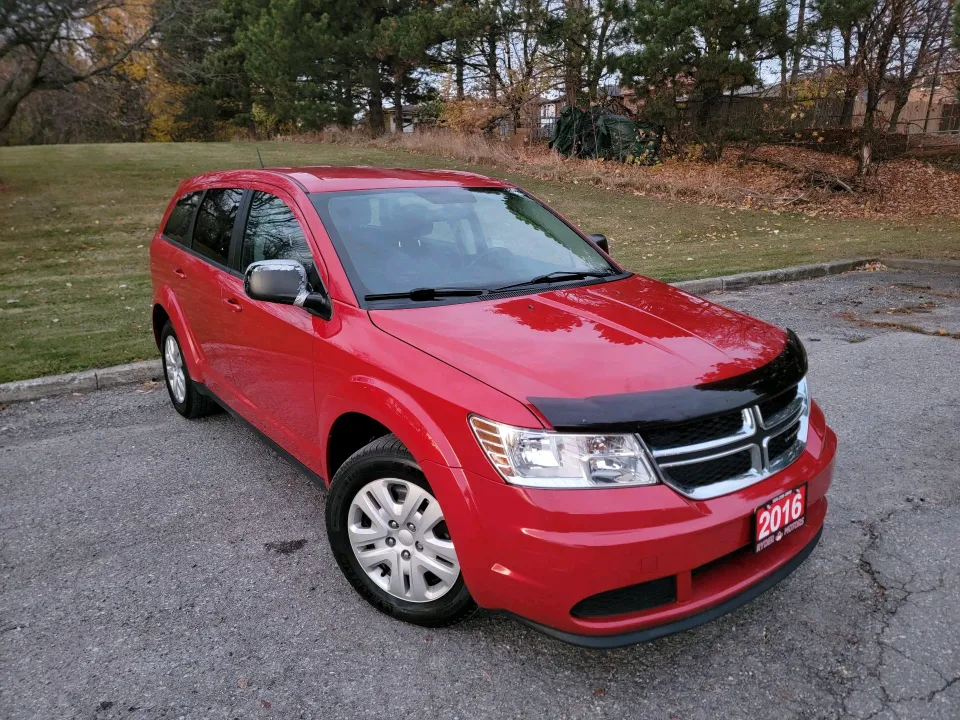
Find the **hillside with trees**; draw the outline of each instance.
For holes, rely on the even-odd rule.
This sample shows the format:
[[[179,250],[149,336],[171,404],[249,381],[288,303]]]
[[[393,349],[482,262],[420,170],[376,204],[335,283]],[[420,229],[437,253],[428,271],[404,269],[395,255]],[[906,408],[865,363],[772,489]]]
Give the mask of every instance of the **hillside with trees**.
[[[0,6],[0,143],[13,144],[104,141],[207,140],[297,135],[330,127],[365,128],[370,137],[403,130],[413,106],[417,123],[480,133],[539,127],[544,105],[584,107],[626,96],[625,107],[642,120],[659,125],[682,147],[696,147],[703,160],[719,160],[726,144],[791,137],[797,131],[846,129],[862,176],[872,173],[886,133],[930,132],[960,130],[958,106],[960,7],[954,0],[363,0],[8,0]],[[810,133],[807,142],[824,142],[823,134]]]

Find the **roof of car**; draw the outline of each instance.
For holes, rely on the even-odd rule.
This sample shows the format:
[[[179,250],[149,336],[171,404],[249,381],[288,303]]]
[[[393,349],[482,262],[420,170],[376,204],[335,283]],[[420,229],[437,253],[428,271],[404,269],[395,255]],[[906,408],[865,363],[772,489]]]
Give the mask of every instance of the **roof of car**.
[[[283,167],[269,168],[268,171],[285,175],[298,183],[308,192],[323,192],[411,187],[434,187],[443,186],[466,187],[508,187],[509,183],[473,173],[453,170],[421,170],[394,168],[380,168],[368,166],[310,166],[306,167]]]

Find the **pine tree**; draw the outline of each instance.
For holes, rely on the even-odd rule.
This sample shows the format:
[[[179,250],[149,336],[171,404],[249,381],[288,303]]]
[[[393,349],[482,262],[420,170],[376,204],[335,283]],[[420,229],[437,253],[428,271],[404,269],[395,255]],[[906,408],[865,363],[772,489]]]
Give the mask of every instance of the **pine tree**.
[[[697,111],[693,118],[698,136],[706,145],[705,157],[717,160],[723,145],[722,128],[716,117],[716,108],[724,93],[757,83],[757,64],[760,60],[779,56],[784,42],[784,20],[775,10],[762,12],[760,0],[634,0],[619,7],[618,14],[624,22],[634,47],[620,54],[617,62],[626,83],[636,89],[640,97],[650,99],[648,115],[659,113],[663,119],[676,118],[677,101],[696,101]]]

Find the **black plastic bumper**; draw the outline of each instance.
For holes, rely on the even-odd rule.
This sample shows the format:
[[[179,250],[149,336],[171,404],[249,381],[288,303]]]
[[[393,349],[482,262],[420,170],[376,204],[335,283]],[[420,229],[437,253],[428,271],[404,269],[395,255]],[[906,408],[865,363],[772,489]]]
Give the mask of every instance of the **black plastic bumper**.
[[[616,635],[582,635],[559,630],[535,622],[508,612],[504,613],[530,627],[549,636],[577,646],[599,649],[611,649],[649,641],[664,636],[692,629],[729,613],[746,604],[773,587],[787,577],[801,565],[813,551],[821,539],[823,529],[822,526],[813,539],[784,565],[741,593],[719,604],[701,612],[667,624]]]

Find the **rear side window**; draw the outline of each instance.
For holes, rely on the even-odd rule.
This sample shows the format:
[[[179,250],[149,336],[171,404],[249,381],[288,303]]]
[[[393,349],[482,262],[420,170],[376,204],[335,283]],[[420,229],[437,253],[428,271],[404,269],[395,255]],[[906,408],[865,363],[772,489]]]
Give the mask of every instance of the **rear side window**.
[[[182,244],[186,242],[188,232],[200,198],[201,192],[194,192],[185,195],[178,200],[171,213],[163,230],[163,235],[169,239]]]
[[[282,259],[290,259],[299,261],[309,270],[313,264],[313,259],[299,222],[285,202],[276,196],[256,190],[252,195],[249,214],[245,230],[241,254],[240,271],[244,272],[250,263],[263,260]]]
[[[216,189],[207,192],[200,207],[194,230],[192,248],[199,254],[223,265],[227,265],[233,229],[243,192],[239,189]]]

